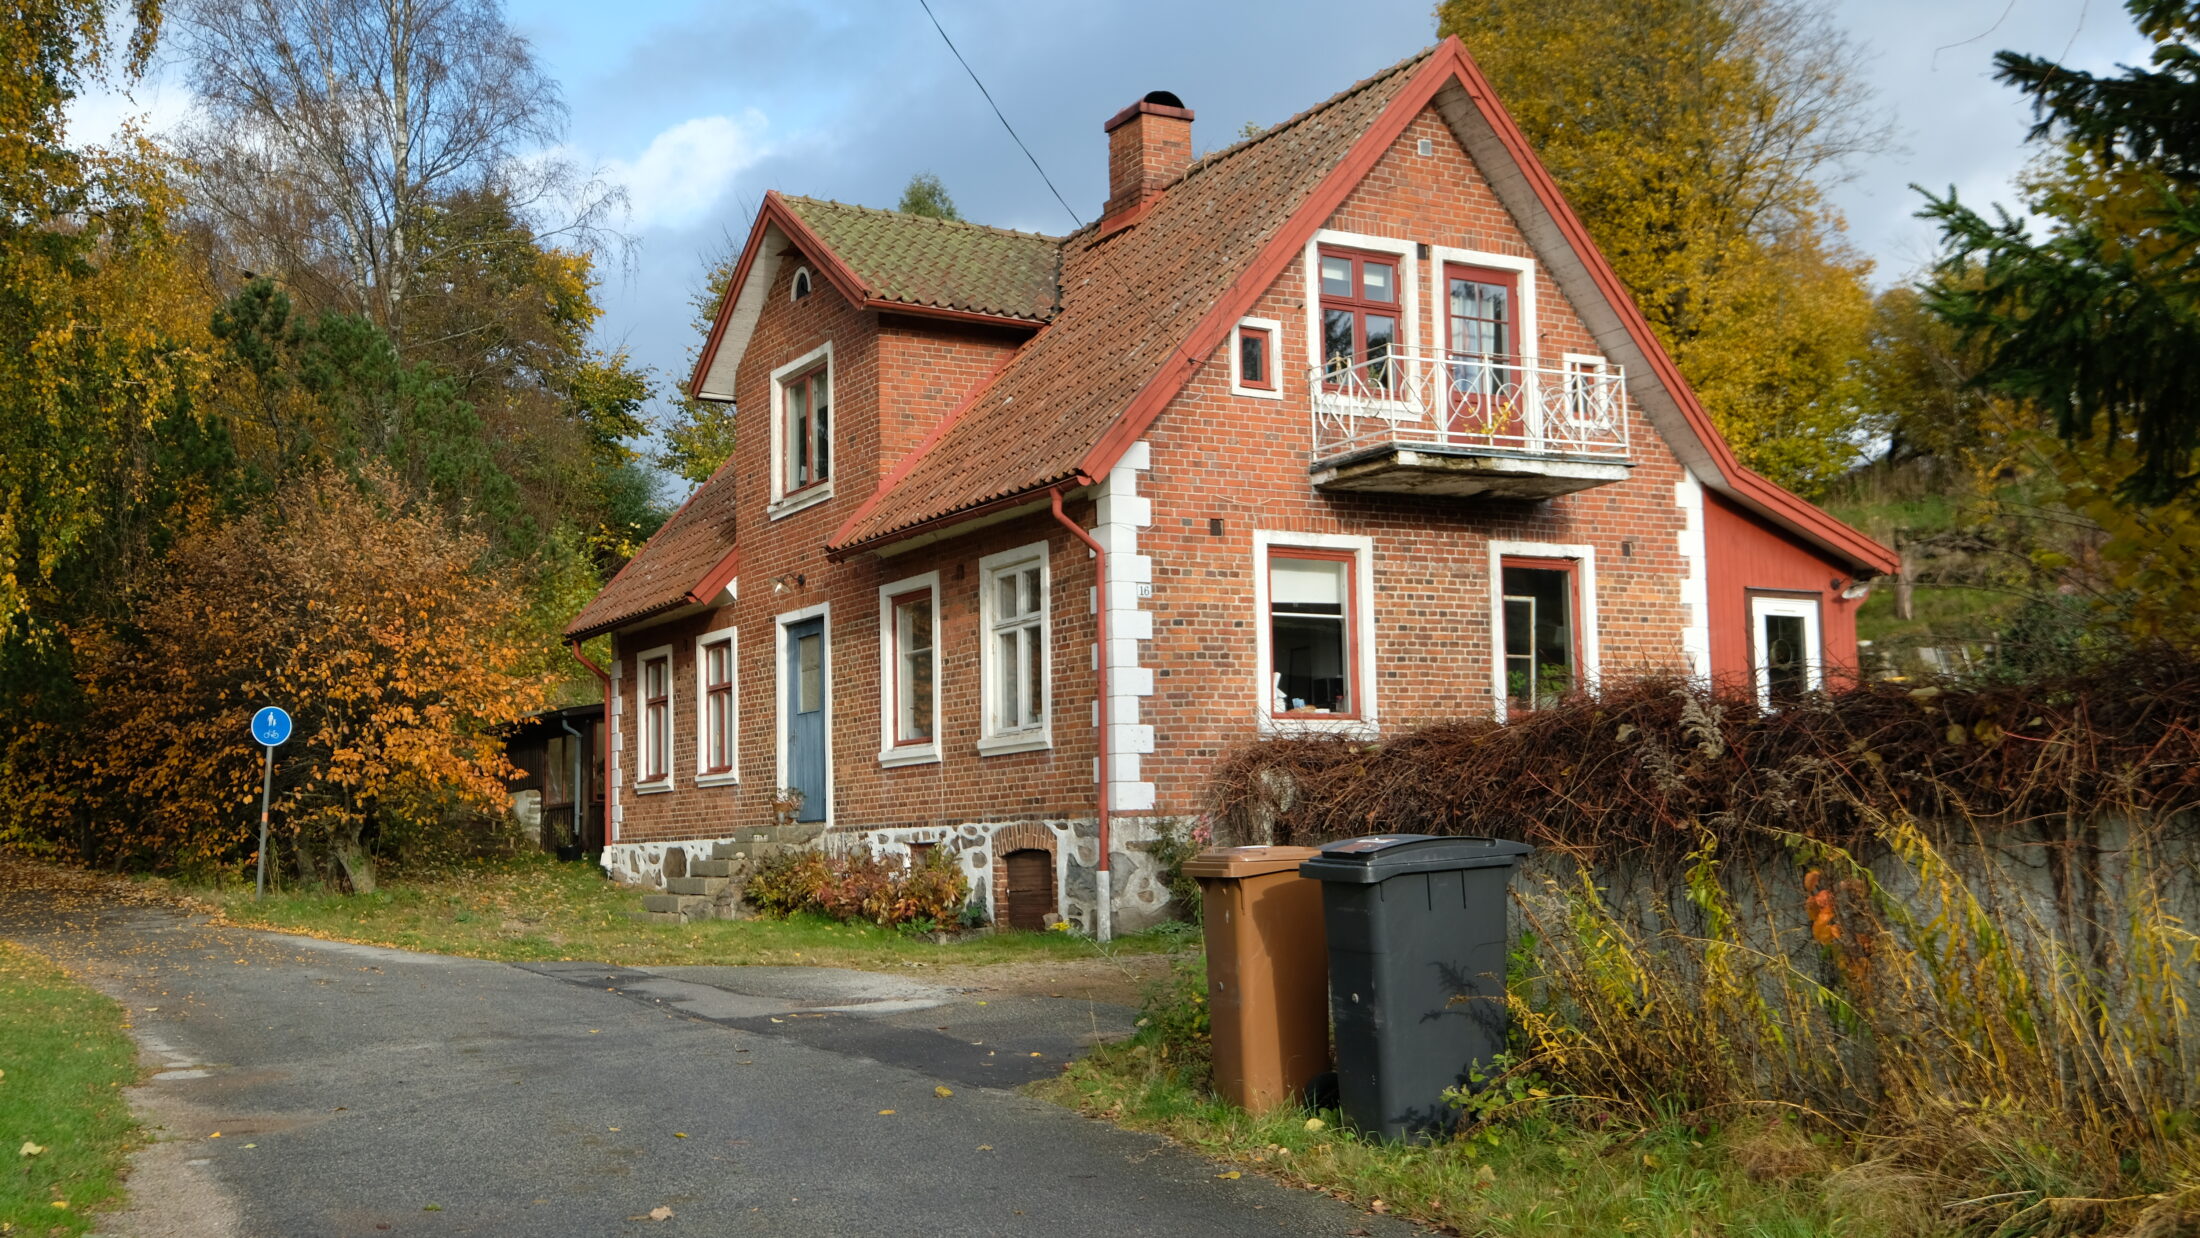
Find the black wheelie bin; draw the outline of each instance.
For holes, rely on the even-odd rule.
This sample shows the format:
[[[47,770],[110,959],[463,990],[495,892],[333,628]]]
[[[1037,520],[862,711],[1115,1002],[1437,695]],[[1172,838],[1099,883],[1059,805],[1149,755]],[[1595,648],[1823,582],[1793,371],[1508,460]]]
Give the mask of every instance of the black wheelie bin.
[[[1366,1133],[1389,1139],[1424,1138],[1450,1130],[1455,1115],[1442,1092],[1466,1083],[1472,1065],[1490,1060],[1505,1048],[1508,885],[1513,867],[1532,847],[1494,838],[1391,834],[1334,842],[1300,866],[1300,876],[1321,880],[1340,1104],[1346,1120]]]

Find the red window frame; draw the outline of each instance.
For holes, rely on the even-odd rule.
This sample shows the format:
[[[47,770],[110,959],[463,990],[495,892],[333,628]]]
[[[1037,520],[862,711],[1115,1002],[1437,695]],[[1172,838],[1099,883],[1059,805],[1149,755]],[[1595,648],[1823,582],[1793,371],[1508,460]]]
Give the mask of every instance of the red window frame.
[[[1242,325],[1237,329],[1235,345],[1238,350],[1235,360],[1238,371],[1238,385],[1249,390],[1277,391],[1275,332],[1269,328]],[[1256,380],[1248,374],[1244,366],[1245,346],[1249,339],[1257,342],[1262,363],[1262,376]]]
[[[830,411],[828,361],[782,381],[783,446],[786,455],[781,463],[783,496],[797,494],[831,481]],[[803,394],[804,421],[799,428],[796,424],[792,395],[798,388]],[[796,482],[797,463],[805,458],[810,472],[808,479]],[[822,396],[825,416],[819,416]]]
[[[1317,250],[1317,265],[1314,279],[1320,316],[1316,322],[1322,338],[1322,364],[1326,370],[1332,363],[1327,346],[1327,313],[1333,310],[1350,312],[1353,320],[1352,366],[1364,366],[1370,361],[1367,344],[1367,316],[1372,313],[1391,318],[1394,322],[1394,332],[1402,333],[1405,328],[1400,272],[1400,256],[1331,246],[1320,246]],[[1323,289],[1319,263],[1322,258],[1340,258],[1350,260],[1352,296],[1332,294]],[[1364,269],[1369,265],[1385,267],[1390,271],[1393,299],[1389,301],[1372,300],[1360,295],[1365,289]],[[1401,350],[1408,343],[1394,334],[1392,346]]]
[[[1264,669],[1264,695],[1268,690],[1265,685],[1274,682],[1276,652],[1273,634],[1275,606],[1272,570],[1277,559],[1335,562],[1344,564],[1342,587],[1343,606],[1342,632],[1348,711],[1295,710],[1275,711],[1271,716],[1285,718],[1315,718],[1358,721],[1364,713],[1360,673],[1357,588],[1358,555],[1355,551],[1290,546],[1270,545],[1261,571],[1268,574],[1268,613],[1260,618],[1270,631],[1268,665]]]
[[[1568,693],[1580,691],[1584,656],[1579,560],[1515,556],[1500,557],[1499,565],[1496,657],[1499,664],[1501,683],[1509,673],[1505,666],[1507,658],[1504,622],[1503,571],[1510,568],[1563,572],[1567,581],[1569,645],[1571,678]],[[1523,713],[1533,710],[1535,697],[1532,691],[1527,701],[1518,703],[1506,692],[1500,694],[1499,700],[1509,714],[1516,710]]]
[[[723,774],[732,772],[734,765],[733,704],[733,683],[734,665],[731,636],[705,641],[701,647],[704,687],[703,733],[699,738],[703,746],[706,774]],[[724,679],[713,678],[718,668],[714,664],[722,655]]]
[[[643,660],[641,670],[644,707],[642,715],[645,780],[650,782],[667,781],[670,777],[671,718],[671,659],[667,654]]]
[[[1507,269],[1447,263],[1444,270],[1444,295],[1441,311],[1444,317],[1446,349],[1452,356],[1482,358],[1501,365],[1518,364],[1523,354],[1522,345],[1523,327],[1519,272]],[[1506,337],[1507,350],[1496,352],[1484,352],[1463,347],[1456,330],[1458,325],[1451,311],[1451,283],[1459,279],[1504,289],[1507,316],[1501,320],[1474,318],[1475,322],[1501,321]]]
[[[934,589],[927,586],[889,597],[887,605],[888,633],[892,654],[889,660],[888,704],[891,711],[893,746],[899,748],[931,745],[937,742],[937,734],[912,738],[903,734],[900,694],[900,679],[903,654],[899,621],[900,611],[905,604],[921,601],[931,608],[933,624],[931,654],[932,689],[937,703],[939,655],[938,611]]]

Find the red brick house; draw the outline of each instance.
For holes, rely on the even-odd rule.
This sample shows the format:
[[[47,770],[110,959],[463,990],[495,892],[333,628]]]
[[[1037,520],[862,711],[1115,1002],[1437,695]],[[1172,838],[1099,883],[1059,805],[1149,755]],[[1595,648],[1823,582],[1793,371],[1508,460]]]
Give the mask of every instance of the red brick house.
[[[1141,845],[1158,819],[1194,815],[1212,757],[1263,734],[1383,734],[1437,718],[1528,708],[1556,694],[1647,671],[1694,673],[1768,700],[1854,673],[1860,583],[1894,568],[1891,552],[1739,465],[1462,47],[1449,40],[1257,136],[1194,160],[1190,110],[1158,91],[1107,121],[1111,193],[1100,221],[1059,239],[767,193],[696,369],[692,394],[740,408],[736,452],[569,626],[574,639],[612,632],[609,870],[700,897],[749,844],[845,835],[889,851],[948,845],[1000,918],[1061,915],[1097,933],[1158,917],[1164,897]]]

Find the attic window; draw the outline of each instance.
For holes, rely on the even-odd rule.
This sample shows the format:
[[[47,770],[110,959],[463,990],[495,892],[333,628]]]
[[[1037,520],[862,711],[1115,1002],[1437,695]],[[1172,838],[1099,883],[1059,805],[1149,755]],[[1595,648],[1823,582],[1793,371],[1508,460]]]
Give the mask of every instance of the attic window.
[[[807,297],[811,293],[813,283],[811,274],[806,267],[799,267],[795,272],[792,279],[790,300],[798,301]]]

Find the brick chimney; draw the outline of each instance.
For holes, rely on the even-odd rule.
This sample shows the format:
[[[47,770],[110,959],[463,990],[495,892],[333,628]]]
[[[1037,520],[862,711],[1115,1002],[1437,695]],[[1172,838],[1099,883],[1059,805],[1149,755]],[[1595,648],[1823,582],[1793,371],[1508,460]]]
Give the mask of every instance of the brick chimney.
[[[1134,212],[1159,195],[1162,189],[1182,175],[1192,162],[1191,125],[1195,115],[1170,91],[1153,91],[1115,115],[1104,127],[1109,136],[1110,195],[1103,215],[1103,226],[1127,212]]]

